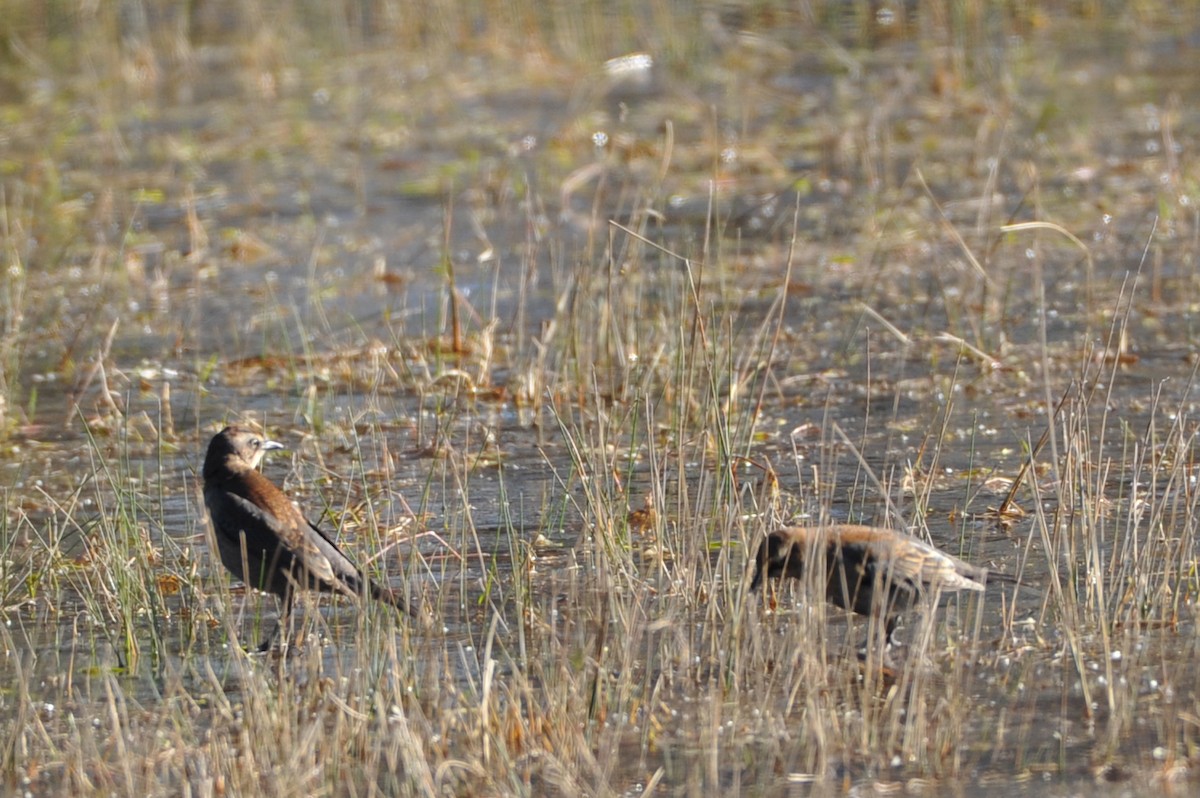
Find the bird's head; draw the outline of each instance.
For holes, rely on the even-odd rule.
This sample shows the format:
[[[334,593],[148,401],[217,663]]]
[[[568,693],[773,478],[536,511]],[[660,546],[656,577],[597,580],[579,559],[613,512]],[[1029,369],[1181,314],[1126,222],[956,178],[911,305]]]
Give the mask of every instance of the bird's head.
[[[751,590],[758,588],[766,579],[785,575],[801,579],[803,575],[803,546],[798,544],[786,530],[778,530],[766,536],[757,549],[754,575],[750,586]]]
[[[285,448],[282,444],[267,438],[255,430],[230,425],[217,433],[210,442],[207,451],[203,471],[204,478],[208,479],[219,476],[223,472],[239,472],[257,468],[266,452]]]

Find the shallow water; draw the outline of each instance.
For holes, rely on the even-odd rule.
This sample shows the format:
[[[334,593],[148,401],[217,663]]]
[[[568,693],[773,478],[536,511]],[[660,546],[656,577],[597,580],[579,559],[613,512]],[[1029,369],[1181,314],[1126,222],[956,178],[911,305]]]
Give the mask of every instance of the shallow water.
[[[821,783],[1006,794],[1035,785],[1065,792],[1111,778],[1131,789],[1157,785],[1172,764],[1196,761],[1194,484],[1196,168],[1191,160],[1198,82],[1195,21],[1152,8],[1117,19],[1073,17],[1057,9],[1017,20],[984,14],[967,45],[939,43],[939,21],[916,9],[908,26],[831,24],[817,37],[799,20],[713,5],[687,55],[659,53],[652,68],[617,77],[601,58],[525,52],[413,52],[375,42],[258,62],[232,44],[199,43],[186,70],[164,58],[156,79],[113,70],[32,80],[11,107],[10,159],[59,172],[58,195],[36,196],[36,168],[6,170],[7,209],[35,231],[6,227],[8,436],[0,472],[6,491],[7,674],[21,672],[35,703],[78,683],[82,716],[104,708],[96,673],[117,673],[131,698],[152,709],[176,676],[199,692],[215,670],[226,694],[238,694],[243,661],[228,655],[229,608],[272,622],[271,600],[222,593],[226,577],[207,554],[196,473],[207,437],[232,419],[261,421],[292,449],[264,469],[378,575],[443,611],[440,626],[408,630],[423,651],[412,677],[481,691],[494,644],[501,675],[530,672],[520,627],[542,617],[569,661],[586,662],[605,602],[645,614],[633,628],[638,652],[609,675],[652,686],[671,713],[610,720],[608,789],[632,788],[661,767],[673,795],[724,790],[809,793],[808,769],[822,762]],[[726,624],[755,624],[765,640],[753,661],[788,670],[807,605],[791,590],[763,613],[738,600],[747,543],[773,520],[800,517],[909,526],[943,548],[1032,584],[944,602],[937,640],[975,640],[966,706],[992,708],[960,721],[973,743],[933,764],[800,745],[797,714],[730,702],[728,731],[687,704],[712,697],[683,686],[728,681],[731,694],[757,683],[726,650]],[[303,613],[325,673],[354,674],[359,613],[318,601]],[[184,588],[151,590],[150,612],[121,621],[126,589],[106,565],[118,539],[132,562],[180,577]],[[1144,634],[1118,622],[1105,635],[1071,611],[1141,605]],[[828,645],[837,674],[859,629],[831,618]],[[1100,506],[1093,558],[1063,529]],[[640,535],[620,522],[652,495],[659,519]],[[1023,516],[999,526],[994,513],[1017,478]],[[957,665],[935,645],[928,655],[935,684]],[[1153,556],[1172,577],[1168,586],[1129,566]],[[639,575],[633,585],[595,565],[606,557]],[[1020,470],[1046,428],[1055,430],[1027,477]],[[451,351],[451,304],[459,311],[464,351]],[[1039,514],[1063,535],[1061,547],[1036,533]],[[1100,699],[1116,677],[1127,698]]]

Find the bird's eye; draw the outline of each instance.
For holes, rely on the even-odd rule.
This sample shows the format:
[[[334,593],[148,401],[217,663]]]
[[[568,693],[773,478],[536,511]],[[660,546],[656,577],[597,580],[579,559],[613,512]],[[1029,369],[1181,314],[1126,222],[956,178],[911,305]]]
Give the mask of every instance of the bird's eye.
[[[255,449],[259,448],[261,445],[261,440],[257,438],[251,438],[250,443],[251,447]]]

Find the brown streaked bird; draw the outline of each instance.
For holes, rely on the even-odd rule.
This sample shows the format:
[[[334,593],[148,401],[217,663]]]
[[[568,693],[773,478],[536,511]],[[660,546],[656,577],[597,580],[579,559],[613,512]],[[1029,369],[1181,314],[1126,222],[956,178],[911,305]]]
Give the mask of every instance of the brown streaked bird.
[[[209,443],[203,467],[204,494],[221,561],[230,572],[250,587],[275,594],[282,600],[281,618],[272,633],[260,644],[259,651],[266,651],[290,614],[295,591],[302,589],[339,593],[353,597],[366,596],[392,605],[412,615],[403,597],[365,577],[332,540],[307,519],[277,486],[256,469],[267,451],[283,449],[283,445],[245,428],[230,425],[215,435]]]
[[[989,572],[960,560],[914,537],[887,529],[867,526],[834,524],[814,527],[784,527],[769,534],[758,547],[751,590],[758,588],[765,579],[780,576],[803,578],[806,557],[812,554],[825,559],[825,599],[838,607],[863,615],[877,613],[884,620],[888,643],[892,642],[899,615],[927,594],[936,595],[938,591],[983,590]],[[887,594],[876,598],[876,590],[885,589]]]

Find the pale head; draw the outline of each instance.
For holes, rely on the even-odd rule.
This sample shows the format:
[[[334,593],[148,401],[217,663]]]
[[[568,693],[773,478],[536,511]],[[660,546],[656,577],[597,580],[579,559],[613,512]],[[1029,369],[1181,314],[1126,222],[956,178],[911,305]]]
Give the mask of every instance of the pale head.
[[[212,438],[207,450],[203,471],[203,475],[206,480],[217,476],[223,471],[238,471],[257,468],[266,452],[286,448],[281,444],[267,438],[261,433],[255,430],[234,426],[230,426],[223,429]]]

